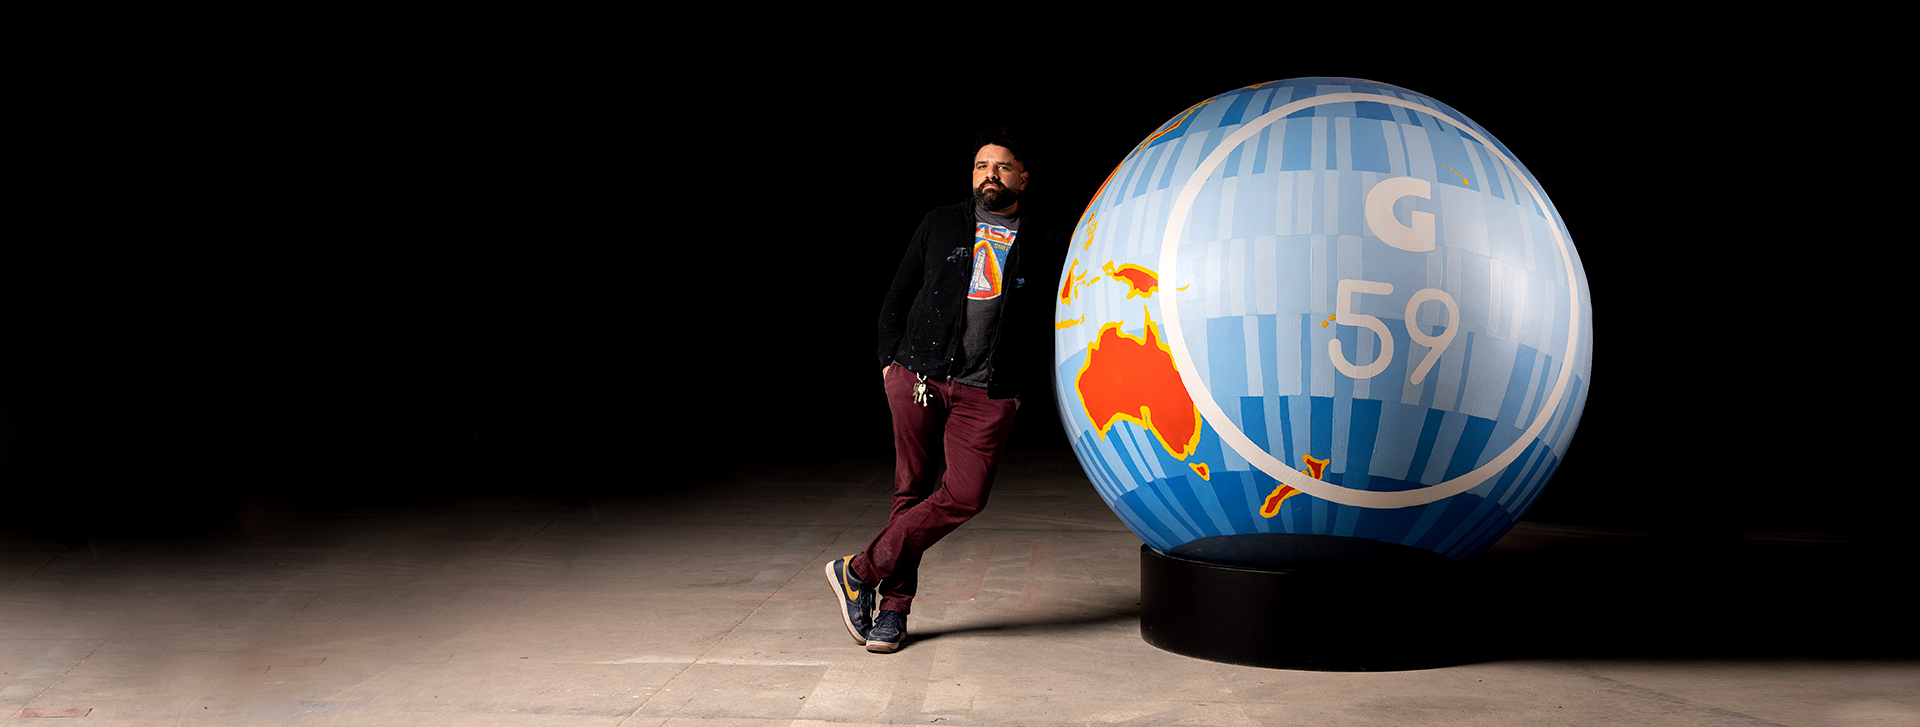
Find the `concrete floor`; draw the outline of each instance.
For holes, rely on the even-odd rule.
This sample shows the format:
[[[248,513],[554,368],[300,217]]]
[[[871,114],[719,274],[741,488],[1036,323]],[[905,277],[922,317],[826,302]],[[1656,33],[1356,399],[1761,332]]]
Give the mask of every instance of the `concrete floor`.
[[[929,552],[905,650],[874,656],[852,643],[834,613],[820,570],[827,560],[859,550],[884,522],[888,461],[865,460],[737,471],[726,481],[678,492],[603,498],[572,506],[530,497],[475,498],[448,504],[314,510],[254,509],[227,532],[154,540],[99,538],[78,545],[16,536],[0,541],[0,722],[9,725],[868,725],[1920,725],[1920,674],[1910,617],[1911,547],[1824,536],[1682,536],[1525,523],[1463,572],[1481,596],[1458,603],[1410,603],[1413,614],[1486,631],[1488,647],[1445,668],[1375,673],[1304,672],[1215,664],[1157,650],[1139,639],[1138,542],[1103,505],[1067,453],[1010,456],[987,511]]]

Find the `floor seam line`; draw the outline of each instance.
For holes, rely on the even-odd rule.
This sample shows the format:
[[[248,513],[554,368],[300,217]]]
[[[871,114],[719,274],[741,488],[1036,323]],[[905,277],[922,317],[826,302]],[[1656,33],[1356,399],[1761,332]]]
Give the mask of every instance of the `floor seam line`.
[[[805,571],[803,567],[765,598],[746,616],[699,656],[685,666],[644,701],[615,727],[622,727],[662,693],[691,667],[702,662],[713,651],[730,639],[735,632],[762,609],[777,594],[784,590]],[[806,561],[810,563],[826,552],[826,548],[849,532],[855,523],[873,509],[873,503],[869,502],[858,515],[850,519],[839,533],[824,542],[814,556]],[[878,478],[878,473],[868,477],[863,484],[870,484]]]
[[[31,580],[59,557],[59,552],[51,555],[32,572],[18,582],[1,597],[9,597],[26,583]]]
[[[460,591],[436,608],[432,615],[437,615],[448,605],[470,591],[474,584],[484,579],[501,564],[510,559],[521,549],[559,519],[560,513],[555,513],[541,527],[531,534],[507,554],[502,556],[486,571],[462,586]]]

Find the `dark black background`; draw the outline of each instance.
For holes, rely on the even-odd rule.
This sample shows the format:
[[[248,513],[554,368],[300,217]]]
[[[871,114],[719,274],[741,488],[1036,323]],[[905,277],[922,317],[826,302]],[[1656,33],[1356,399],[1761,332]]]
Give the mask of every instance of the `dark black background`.
[[[1832,180],[1806,148],[1850,143],[1785,138],[1832,111],[1804,98],[1832,76],[1707,47],[1619,57],[1566,48],[1470,59],[1427,50],[1385,56],[1274,48],[1142,72],[1117,53],[963,43],[953,48],[833,47],[807,39],[736,43],[681,55],[558,40],[532,44],[490,42],[333,48],[296,57],[184,50],[161,66],[124,62],[46,89],[42,151],[48,155],[0,263],[7,326],[0,336],[1,529],[69,537],[88,532],[184,533],[225,525],[261,503],[299,507],[434,501],[477,493],[521,493],[567,501],[625,492],[705,486],[733,466],[888,456],[887,424],[871,349],[879,299],[921,214],[965,196],[971,138],[985,124],[1012,124],[1029,145],[1030,210],[1072,218],[1127,151],[1174,114],[1210,96],[1248,84],[1302,76],[1350,76],[1394,84],[1440,99],[1482,124],[1531,169],[1568,223],[1592,288],[1596,352],[1586,413],[1558,476],[1529,517],[1554,522],[1708,531],[1798,530],[1899,537],[1915,498],[1889,447],[1905,405],[1875,399],[1898,336],[1850,292],[1862,286],[1827,255],[1870,232],[1839,225]],[[1015,448],[1065,451],[1056,416],[1044,400],[1022,413]]]

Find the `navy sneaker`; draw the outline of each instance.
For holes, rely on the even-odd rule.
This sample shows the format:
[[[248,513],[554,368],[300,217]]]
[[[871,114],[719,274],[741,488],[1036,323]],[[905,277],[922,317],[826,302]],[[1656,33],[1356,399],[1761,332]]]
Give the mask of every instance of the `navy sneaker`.
[[[894,610],[881,610],[868,631],[865,644],[868,651],[878,653],[892,653],[899,649],[906,634],[906,616]]]
[[[850,555],[830,562],[825,567],[826,576],[840,606],[843,622],[857,644],[868,644],[867,633],[871,625],[876,598],[872,590],[851,572],[850,563],[854,556]]]

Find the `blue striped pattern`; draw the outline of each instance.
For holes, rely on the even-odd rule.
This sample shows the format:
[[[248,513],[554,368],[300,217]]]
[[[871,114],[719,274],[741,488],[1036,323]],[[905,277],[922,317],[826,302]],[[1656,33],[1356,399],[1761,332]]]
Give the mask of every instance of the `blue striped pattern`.
[[[1082,273],[1095,279],[1106,261],[1155,268],[1171,205],[1196,168],[1237,128],[1290,101],[1341,92],[1372,93],[1413,102],[1424,111],[1365,101],[1324,104],[1292,112],[1232,149],[1195,197],[1180,250],[1179,280],[1162,280],[1162,288],[1187,286],[1174,313],[1160,307],[1166,296],[1126,298],[1119,286],[1094,284],[1057,317],[1086,320],[1055,335],[1060,411],[1089,479],[1125,524],[1162,551],[1200,537],[1253,532],[1313,533],[1372,538],[1465,558],[1489,547],[1524,513],[1556,470],[1583,410],[1591,361],[1591,315],[1575,330],[1566,330],[1570,304],[1591,311],[1584,279],[1569,281],[1553,231],[1564,228],[1551,204],[1541,207],[1522,186],[1539,182],[1499,160],[1513,155],[1469,119],[1441,103],[1396,87],[1351,79],[1312,78],[1229,91],[1199,106],[1128,155],[1090,210],[1099,222],[1091,251],[1080,249],[1090,221],[1083,218],[1072,249]],[[1325,481],[1370,492],[1420,489],[1460,476],[1513,448],[1519,458],[1468,492],[1422,505],[1372,510],[1297,495],[1271,520],[1257,513],[1278,482],[1223,445],[1210,424],[1203,429],[1199,452],[1178,461],[1137,425],[1121,421],[1103,435],[1092,428],[1072,387],[1088,346],[1105,323],[1118,321],[1130,335],[1177,314],[1197,373],[1234,426],[1272,455],[1299,469],[1304,455],[1330,460]],[[1375,238],[1364,211],[1368,191],[1387,178],[1409,176],[1431,183],[1429,199],[1398,199],[1394,215],[1433,214],[1436,249],[1414,254]],[[1332,321],[1341,279],[1387,282],[1393,293],[1349,296],[1350,312],[1378,319],[1392,340],[1382,341],[1351,318]],[[1333,365],[1327,349],[1333,340],[1356,366],[1372,362],[1391,346],[1384,371],[1363,380],[1344,375]],[[1451,330],[1454,336],[1417,385],[1410,376],[1429,352],[1408,330],[1432,337]],[[1436,301],[1407,312],[1409,296],[1427,287],[1445,291],[1459,307],[1455,317]],[[1523,442],[1520,437],[1550,402],[1557,407],[1538,438]],[[1566,365],[1574,372],[1560,401],[1549,402],[1548,395]],[[1574,361],[1561,361],[1571,335],[1578,337]],[[1188,464],[1208,463],[1211,479],[1201,479]],[[1462,131],[1463,126],[1491,140],[1491,149]]]
[[[1423,506],[1390,510],[1353,507],[1300,496],[1286,502],[1301,524],[1282,527],[1256,513],[1278,482],[1252,468],[1213,468],[1210,480],[1201,480],[1185,463],[1195,461],[1220,462],[1205,449],[1184,461],[1174,459],[1135,423],[1119,422],[1102,438],[1072,400],[1061,403],[1076,407],[1064,415],[1082,424],[1071,442],[1096,488],[1129,527],[1162,551],[1200,537],[1251,532],[1293,532],[1367,537],[1430,549],[1453,558],[1463,558],[1483,550],[1507,530],[1532,503],[1558,466],[1560,451],[1535,441],[1498,477],[1467,493]],[[1323,479],[1349,487],[1379,491],[1411,490],[1477,467],[1519,432],[1496,420],[1388,402],[1285,396],[1241,398],[1241,428],[1258,441],[1279,441],[1270,450],[1297,464],[1305,453],[1334,460]],[[1309,426],[1295,438],[1284,416],[1292,410],[1307,410]],[[1218,453],[1218,439],[1208,427],[1201,440]],[[1576,411],[1554,417],[1560,426],[1577,417]],[[1399,427],[1409,422],[1419,427],[1410,434]],[[1280,427],[1271,421],[1270,412],[1280,412]],[[1076,367],[1059,373],[1070,382]],[[1298,512],[1303,506],[1320,510],[1319,514]],[[1346,422],[1336,433],[1335,421]]]

